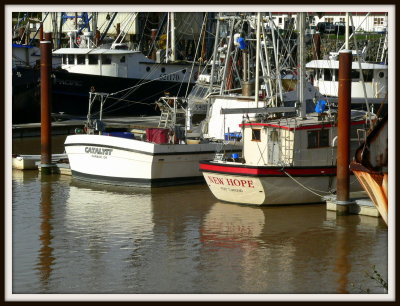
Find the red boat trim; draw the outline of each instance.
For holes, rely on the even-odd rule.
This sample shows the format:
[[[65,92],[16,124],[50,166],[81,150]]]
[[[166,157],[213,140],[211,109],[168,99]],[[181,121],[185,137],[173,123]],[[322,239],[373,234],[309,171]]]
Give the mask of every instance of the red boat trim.
[[[320,129],[323,128],[334,127],[337,125],[335,124],[320,124],[304,126],[294,128],[292,127],[284,126],[275,124],[263,123],[246,123],[244,124],[240,124],[240,127],[244,126],[257,127],[270,127],[283,129],[291,131],[298,130]],[[366,120],[362,120],[360,121],[355,121],[351,122],[351,125],[358,125],[365,124]]]
[[[298,177],[307,176],[336,176],[336,166],[318,167],[284,167],[258,166],[250,166],[226,164],[216,164],[211,162],[203,161],[200,163],[199,170],[203,172],[208,172],[230,174],[235,175],[258,176],[276,176],[276,177],[289,175]]]

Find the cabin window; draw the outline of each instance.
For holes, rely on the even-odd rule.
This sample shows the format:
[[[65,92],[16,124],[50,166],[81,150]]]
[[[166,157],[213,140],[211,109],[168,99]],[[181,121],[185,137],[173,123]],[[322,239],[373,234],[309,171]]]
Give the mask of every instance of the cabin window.
[[[182,72],[184,75],[186,73],[186,69],[183,69]]]
[[[373,76],[373,70],[371,69],[367,69],[369,70],[363,70],[363,77],[365,82],[372,82]]]
[[[67,56],[68,55],[64,54],[62,56],[62,64],[67,64]]]
[[[335,69],[334,72],[335,81],[338,81],[339,79],[339,75],[338,77],[339,71],[338,69]]]
[[[308,134],[308,148],[310,149],[315,148],[328,147],[329,145],[329,130],[324,129],[324,130],[309,131]]]
[[[125,55],[124,57],[123,55],[120,59],[120,63],[125,63],[126,59]]]
[[[162,74],[163,73],[165,73],[165,68],[163,66],[161,69]]]
[[[324,80],[327,81],[332,81],[332,71],[329,69],[325,69],[323,70],[324,72]]]
[[[383,73],[385,72],[379,72],[379,77],[382,78],[383,78],[385,74]]]
[[[107,55],[104,55],[104,53],[101,57],[102,63],[103,65],[110,64],[111,64],[111,56]]]
[[[73,54],[69,54],[68,57],[68,64],[70,65],[74,65],[75,63],[75,56]]]
[[[96,55],[88,55],[89,66],[90,65],[97,65],[98,63],[98,56]]]
[[[77,64],[80,65],[84,65],[85,63],[85,55],[77,55]]]
[[[351,79],[354,80],[359,80],[360,76],[360,71],[358,70],[351,70]]]
[[[374,17],[374,26],[380,26],[384,25],[384,17]]]
[[[252,129],[252,141],[261,141],[261,130],[259,129]]]
[[[147,66],[146,69],[147,73],[148,72],[150,71],[150,67]]]

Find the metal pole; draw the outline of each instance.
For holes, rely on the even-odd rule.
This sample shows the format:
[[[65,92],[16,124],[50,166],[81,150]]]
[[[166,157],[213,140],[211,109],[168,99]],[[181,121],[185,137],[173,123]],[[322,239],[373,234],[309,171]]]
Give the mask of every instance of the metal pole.
[[[349,24],[350,26],[349,19],[349,14],[350,13],[346,12],[345,19],[345,49],[347,50],[351,49],[349,47]]]
[[[300,107],[300,114],[301,118],[306,118],[306,102],[304,93],[305,89],[305,72],[304,57],[305,41],[304,37],[305,29],[305,12],[300,12],[298,18],[299,30],[299,64],[298,83]]]
[[[40,74],[41,72],[41,159],[42,173],[50,174],[51,172],[50,168],[51,164],[51,86],[50,77],[52,66],[52,37],[51,33],[44,33],[44,40],[40,41],[41,63]]]
[[[258,109],[259,97],[259,75],[260,57],[259,59],[260,53],[260,12],[258,12],[257,15],[257,27],[256,36],[257,34],[256,43],[256,65],[255,70],[256,68],[255,75],[255,98],[256,106]]]
[[[227,48],[227,51],[225,56],[224,69],[223,73],[222,82],[220,90],[220,95],[222,95],[224,90],[225,90],[226,78],[228,66],[229,59],[231,55],[231,49],[233,42],[233,37],[234,33],[233,32],[235,23],[235,19],[231,19],[231,26],[229,32],[229,40]]]
[[[338,108],[338,136],[337,159],[337,200],[338,204],[347,204],[349,201],[349,182],[350,140],[350,128],[351,112],[350,108],[351,96],[351,75],[352,55],[351,50],[344,50],[339,53],[339,77]]]
[[[166,40],[166,53],[165,58],[167,64],[169,60],[169,45],[170,29],[170,13],[168,13],[167,25],[167,29],[166,31],[167,35]]]
[[[217,19],[217,20],[215,37],[213,55],[212,60],[211,72],[210,79],[211,77],[209,91],[212,92],[213,83],[214,77],[215,65],[217,54],[218,45],[219,41],[219,34],[220,22],[220,18]]]
[[[170,22],[171,28],[171,60],[173,63],[176,59],[175,42],[175,16],[174,12],[171,12],[171,18]]]

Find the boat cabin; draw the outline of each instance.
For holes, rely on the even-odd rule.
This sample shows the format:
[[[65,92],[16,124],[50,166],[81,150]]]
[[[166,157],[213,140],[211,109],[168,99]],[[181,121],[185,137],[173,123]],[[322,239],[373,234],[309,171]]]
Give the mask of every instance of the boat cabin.
[[[241,126],[243,130],[243,160],[247,165],[262,166],[325,166],[328,164],[336,165],[337,133],[337,124],[333,115],[330,119],[317,113],[311,113],[303,120],[298,117],[285,118],[272,120],[265,123],[243,123]],[[353,122],[351,128],[351,150],[353,153],[359,144],[359,139],[364,134],[360,131],[364,129],[365,119],[361,118]],[[356,115],[356,111],[351,111]]]
[[[352,98],[364,98],[364,93],[362,81],[364,81],[367,95],[367,98],[385,98],[387,93],[388,71],[388,66],[383,64],[366,63],[364,62],[361,63],[362,73],[362,77],[360,71],[358,62],[354,61],[352,64],[351,81]],[[333,60],[314,60],[306,64],[306,68],[311,71],[313,84],[314,86],[318,87],[320,92],[326,96],[337,97],[339,84],[338,76],[339,66],[339,61]]]
[[[186,64],[161,64],[147,58],[144,54],[139,51],[128,50],[119,46],[112,48],[62,48],[53,52],[54,55],[59,55],[63,58],[61,68],[69,72],[83,74],[124,78],[165,81],[168,82],[188,82],[190,77],[191,83],[195,83],[195,74],[190,75],[190,67]]]

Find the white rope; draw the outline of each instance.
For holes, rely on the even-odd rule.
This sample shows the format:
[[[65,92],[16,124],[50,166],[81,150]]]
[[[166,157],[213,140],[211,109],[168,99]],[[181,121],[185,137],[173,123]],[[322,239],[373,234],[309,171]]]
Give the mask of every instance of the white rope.
[[[310,188],[305,186],[305,185],[302,184],[294,178],[288,173],[284,170],[282,170],[285,174],[295,182],[306,190],[320,197],[322,197],[324,196],[315,192],[314,191],[314,190],[320,192],[328,194],[330,194],[330,192],[323,191],[315,189]]]

